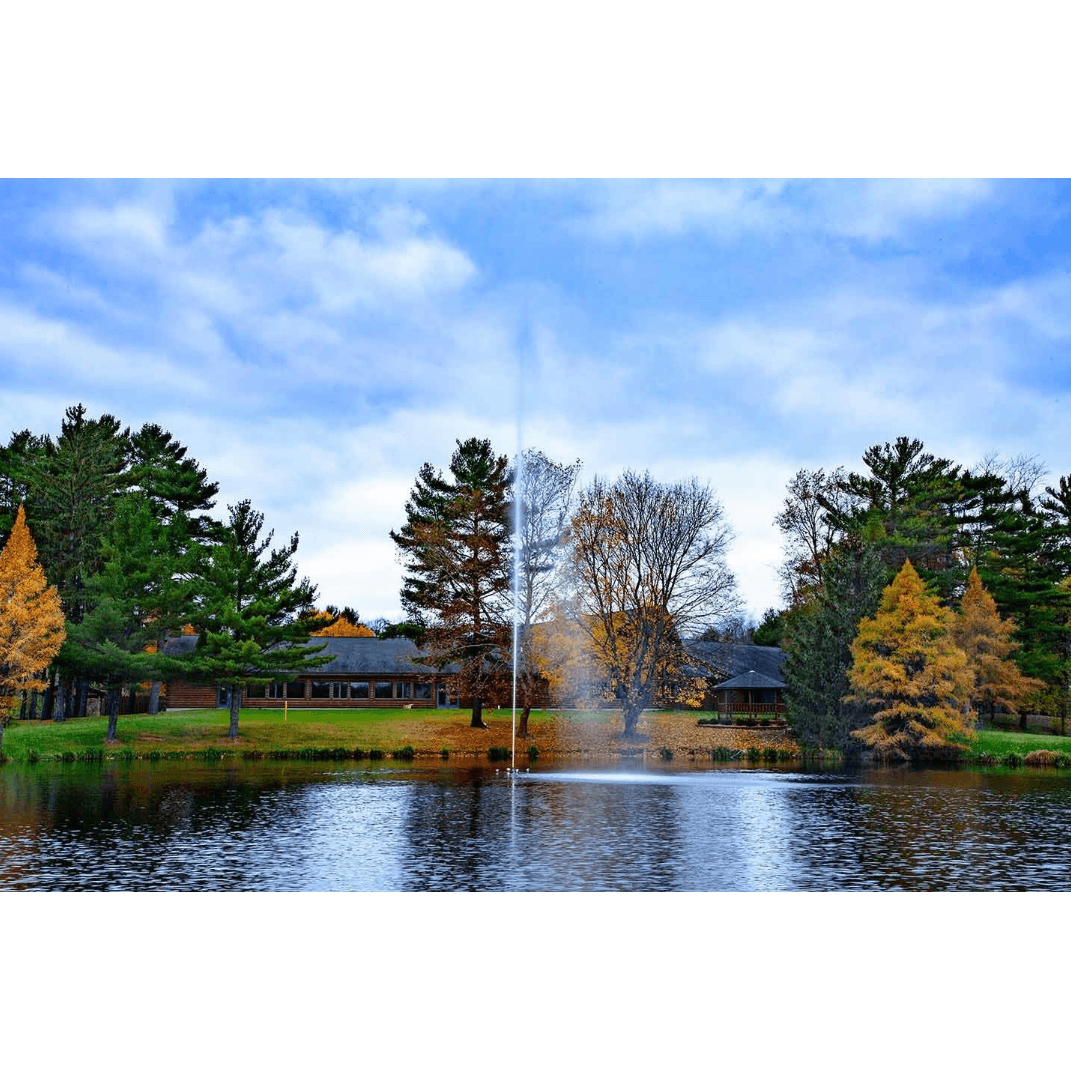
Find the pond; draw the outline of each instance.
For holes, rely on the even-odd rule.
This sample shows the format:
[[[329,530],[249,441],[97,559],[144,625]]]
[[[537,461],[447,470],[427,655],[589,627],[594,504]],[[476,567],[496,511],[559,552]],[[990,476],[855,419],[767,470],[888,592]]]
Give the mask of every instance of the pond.
[[[1063,773],[877,769],[853,774],[742,769],[671,772],[637,769],[546,769],[513,775],[487,767],[402,767],[386,764],[108,762],[102,766],[46,764],[0,768],[0,890],[648,890],[1071,890],[1071,777]]]

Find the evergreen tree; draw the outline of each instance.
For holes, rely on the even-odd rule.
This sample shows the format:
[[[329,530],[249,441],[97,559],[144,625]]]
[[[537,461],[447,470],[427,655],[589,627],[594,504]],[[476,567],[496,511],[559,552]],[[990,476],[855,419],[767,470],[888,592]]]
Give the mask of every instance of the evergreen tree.
[[[939,755],[965,748],[962,739],[973,735],[965,713],[974,682],[964,653],[954,642],[952,612],[941,606],[936,596],[927,594],[922,580],[908,559],[892,583],[883,591],[878,613],[861,621],[852,649],[848,702],[860,704],[871,713],[870,723],[852,734],[884,759],[908,760],[927,755]]]
[[[1068,575],[1065,525],[1053,521],[1051,509],[1047,514],[1024,492],[1019,495],[1015,508],[1006,510],[995,517],[989,533],[990,550],[977,564],[981,580],[994,599],[1000,614],[1015,621],[1015,639],[1021,646],[1015,658],[1024,675],[1044,681],[1048,687],[1019,707],[1020,728],[1026,730],[1028,710],[1054,709],[1053,713],[1065,713],[1069,659],[1071,592],[1063,584]]]
[[[213,508],[219,484],[208,481],[206,470],[187,456],[187,448],[157,424],[146,424],[129,439],[125,497],[147,502],[150,514],[149,522],[159,531],[154,538],[160,558],[153,586],[137,593],[148,620],[154,624],[153,644],[162,651],[169,636],[179,630],[189,617],[191,569],[196,557],[196,548],[209,545],[217,536],[220,525],[206,512]],[[153,679],[147,712],[156,714],[159,706],[160,681]]]
[[[3,731],[13,712],[17,695],[22,690],[41,691],[45,686],[39,675],[52,661],[64,640],[64,621],[56,588],[48,585],[44,571],[37,560],[36,548],[26,523],[24,509],[20,506],[11,533],[0,554],[0,752],[2,748]]]
[[[158,676],[174,663],[160,655],[159,637],[162,619],[176,620],[188,612],[193,589],[178,578],[173,553],[174,526],[161,526],[154,516],[148,499],[141,494],[127,494],[118,502],[108,538],[102,543],[102,568],[86,582],[86,608],[80,621],[69,624],[65,657],[68,663],[82,678],[96,682],[106,689],[107,741],[114,741],[123,686]]]
[[[510,475],[508,457],[494,454],[489,441],[472,438],[458,443],[450,461],[450,480],[426,462],[420,469],[406,508],[406,522],[399,532],[390,532],[405,570],[401,601],[410,618],[425,628],[420,643],[428,650],[422,659],[438,668],[457,661],[461,678],[472,697],[471,727],[486,727],[481,713],[493,674],[509,644],[510,534]]]
[[[875,545],[851,536],[833,549],[825,562],[823,584],[805,605],[787,615],[782,646],[788,652],[783,669],[789,718],[805,747],[821,750],[834,749],[849,757],[862,747],[851,733],[865,722],[867,713],[860,705],[843,701],[849,689],[847,673],[852,663],[851,647],[862,619],[875,611],[886,581],[886,570]]]
[[[864,474],[852,473],[837,482],[840,499],[820,490],[816,496],[827,512],[829,525],[843,533],[858,533],[877,545],[891,579],[909,557],[917,565],[922,575],[936,586],[946,600],[962,587],[963,576],[960,530],[966,519],[965,504],[971,493],[964,487],[960,466],[926,452],[921,441],[900,436],[893,443],[871,446],[862,457],[868,471]]]
[[[980,717],[988,713],[991,723],[997,707],[1015,715],[1024,697],[1043,686],[1043,682],[1024,677],[1011,657],[1020,645],[1011,638],[1015,628],[1014,622],[1001,620],[995,602],[981,583],[977,569],[972,569],[961,604],[962,613],[955,618],[953,628],[954,639],[966,655],[974,680],[970,701]]]
[[[54,448],[49,436],[37,436],[29,430],[13,433],[7,446],[0,448],[0,549],[15,522],[19,509],[26,505],[32,517],[38,518],[45,511],[40,496],[38,470]]]
[[[298,582],[294,557],[299,543],[296,532],[285,547],[270,549],[274,534],[273,530],[262,540],[263,514],[253,509],[248,499],[228,508],[229,523],[220,530],[218,543],[202,550],[198,579],[198,604],[192,620],[199,639],[189,667],[192,674],[207,682],[230,686],[230,739],[237,739],[243,687],[293,679],[299,672],[330,662],[332,657],[318,655],[325,645],[309,645],[309,637],[320,621],[306,612],[313,609],[317,590],[306,577]]]

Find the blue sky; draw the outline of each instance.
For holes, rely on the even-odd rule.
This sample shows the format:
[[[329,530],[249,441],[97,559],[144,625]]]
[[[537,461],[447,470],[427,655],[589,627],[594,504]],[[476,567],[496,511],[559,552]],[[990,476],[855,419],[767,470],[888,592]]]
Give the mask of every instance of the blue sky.
[[[521,440],[561,460],[583,459],[585,479],[636,467],[667,480],[695,476],[714,485],[737,536],[729,559],[752,613],[778,602],[779,537],[772,523],[788,480],[799,467],[856,466],[865,447],[902,434],[921,438],[932,451],[970,465],[989,452],[1038,454],[1054,479],[1071,471],[1065,416],[1071,379],[1071,184],[1053,181],[421,181],[353,182],[2,182],[0,194],[0,437],[23,427],[56,433],[65,406],[79,401],[135,426],[154,420],[170,430],[221,484],[220,507],[248,496],[280,537],[300,531],[299,567],[319,585],[322,602],[355,605],[365,617],[399,616],[400,573],[389,538],[422,461],[445,467],[456,439],[478,434],[509,454]]]

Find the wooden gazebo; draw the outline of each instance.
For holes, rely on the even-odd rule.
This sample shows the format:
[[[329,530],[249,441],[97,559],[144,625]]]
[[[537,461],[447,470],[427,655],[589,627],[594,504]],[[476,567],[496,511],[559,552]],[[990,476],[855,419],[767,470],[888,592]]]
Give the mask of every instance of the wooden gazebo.
[[[723,714],[770,714],[783,715],[786,711],[783,694],[785,686],[784,681],[762,674],[752,669],[714,687],[716,709]]]

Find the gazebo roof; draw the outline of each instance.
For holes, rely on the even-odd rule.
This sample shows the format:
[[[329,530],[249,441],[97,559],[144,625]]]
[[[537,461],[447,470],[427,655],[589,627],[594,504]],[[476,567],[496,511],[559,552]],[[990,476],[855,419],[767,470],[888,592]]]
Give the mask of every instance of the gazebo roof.
[[[747,688],[756,689],[782,689],[786,686],[783,681],[767,676],[754,670],[749,671],[717,685],[713,690],[743,689]]]

